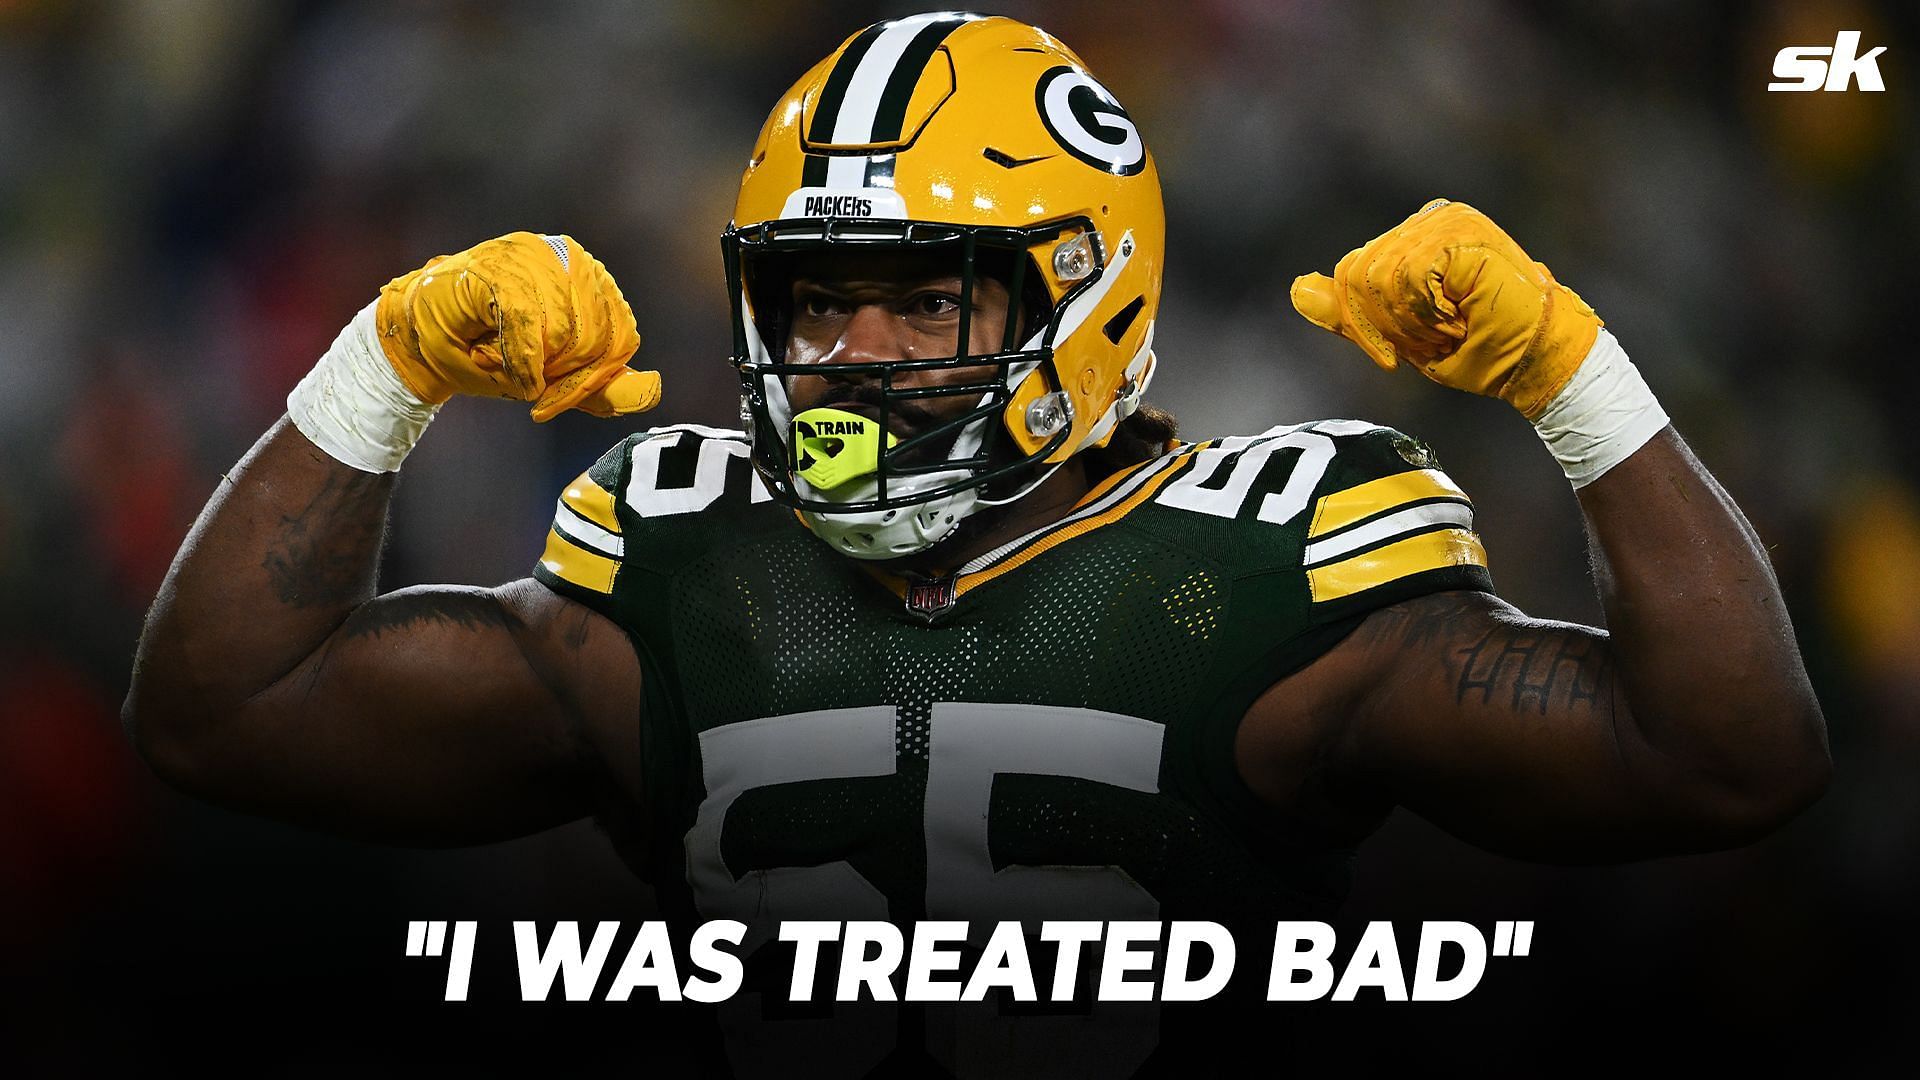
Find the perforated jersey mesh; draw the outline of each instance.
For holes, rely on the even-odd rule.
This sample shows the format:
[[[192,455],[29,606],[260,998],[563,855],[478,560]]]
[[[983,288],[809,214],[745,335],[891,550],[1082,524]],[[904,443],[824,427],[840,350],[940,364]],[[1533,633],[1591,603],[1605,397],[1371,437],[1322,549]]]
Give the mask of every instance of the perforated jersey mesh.
[[[952,612],[932,624],[908,612],[892,591],[797,528],[718,548],[675,574],[671,620],[687,723],[697,730],[768,716],[881,704],[895,707],[896,775],[778,785],[747,792],[730,809],[722,847],[727,865],[736,873],[845,859],[890,897],[895,917],[914,917],[924,904],[924,784],[934,702],[996,702],[1094,709],[1171,724],[1201,718],[1220,688],[1212,670],[1232,588],[1219,570],[1188,552],[1121,524],[1090,532],[966,593]],[[1068,777],[1010,773],[996,779],[988,819],[994,865],[1118,865],[1162,902],[1164,912],[1232,907],[1298,911],[1306,884],[1261,860],[1176,791],[1144,793]]]

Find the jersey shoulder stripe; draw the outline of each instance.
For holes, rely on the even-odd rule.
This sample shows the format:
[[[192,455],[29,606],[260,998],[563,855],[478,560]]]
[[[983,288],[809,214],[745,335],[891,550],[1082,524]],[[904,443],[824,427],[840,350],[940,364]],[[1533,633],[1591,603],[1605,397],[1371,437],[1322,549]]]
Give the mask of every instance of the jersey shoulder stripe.
[[[1462,489],[1438,467],[1425,444],[1393,429],[1358,420],[1326,420],[1273,427],[1256,435],[1218,439],[1183,448],[1193,461],[1153,496],[1153,505],[1180,511],[1176,522],[1160,528],[1177,542],[1215,550],[1237,575],[1301,574],[1316,618],[1329,618],[1419,592],[1451,588],[1491,589],[1484,548],[1474,533],[1473,506]]]
[[[1473,507],[1465,492],[1439,467],[1430,450],[1417,440],[1391,428],[1367,425],[1366,430],[1345,429],[1336,454],[1314,492],[1301,558],[1313,607],[1347,611],[1390,602],[1419,593],[1463,588],[1492,591],[1485,548],[1475,531]]]
[[[1484,548],[1476,535],[1466,529],[1450,528],[1417,533],[1356,555],[1323,565],[1308,567],[1307,574],[1312,600],[1316,604],[1344,598],[1424,572],[1459,567],[1486,567]]]
[[[605,596],[611,596],[615,575],[619,565],[618,559],[581,545],[555,528],[549,531],[544,551],[536,568],[536,577],[542,577],[541,572],[575,587]]]
[[[1325,494],[1317,491],[1302,556],[1312,601],[1316,605],[1342,599],[1428,572],[1476,568],[1483,574],[1487,563],[1485,548],[1474,531],[1473,506],[1462,489],[1435,464],[1430,451],[1420,442],[1390,428],[1375,428],[1345,442],[1343,469],[1330,469]]]
[[[1395,508],[1438,499],[1455,500],[1470,507],[1470,502],[1463,491],[1444,473],[1436,468],[1425,468],[1382,476],[1318,498],[1309,532],[1310,539],[1323,537]]]
[[[579,589],[598,598],[610,596],[626,543],[617,511],[614,490],[624,441],[566,486],[559,498],[541,557],[535,567],[535,577],[579,599]]]
[[[624,439],[563,489],[534,576],[564,594],[593,606],[604,606],[611,598],[623,569],[632,570],[635,552],[651,567],[657,558],[727,536],[732,519],[704,512],[756,508],[771,497],[751,467],[745,433],[691,423],[646,429]],[[683,519],[689,515],[704,515],[698,528]]]
[[[590,472],[583,473],[566,487],[559,500],[560,513],[556,520],[591,526],[617,537],[621,531],[616,512],[613,492],[597,483]]]

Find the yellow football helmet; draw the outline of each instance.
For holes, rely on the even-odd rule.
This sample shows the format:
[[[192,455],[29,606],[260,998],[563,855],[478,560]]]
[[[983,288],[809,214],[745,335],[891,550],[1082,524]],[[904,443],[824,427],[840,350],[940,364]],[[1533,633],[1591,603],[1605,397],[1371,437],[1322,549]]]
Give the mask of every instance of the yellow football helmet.
[[[880,22],[857,33],[797,82],[774,109],[755,144],[723,245],[733,306],[734,352],[755,466],[776,498],[799,509],[811,528],[848,555],[877,559],[915,553],[943,540],[975,509],[1019,499],[1077,451],[1106,444],[1116,425],[1135,409],[1155,369],[1151,338],[1160,300],[1165,219],[1155,165],[1130,117],[1073,52],[1045,32],[1012,19],[945,12]],[[810,481],[801,458],[822,443],[788,405],[784,380],[818,370],[784,362],[790,301],[779,267],[794,255],[855,246],[951,251],[961,276],[959,351],[954,357],[842,365],[837,372],[875,381],[883,399],[875,437],[887,430],[887,404],[920,395],[894,385],[895,372],[945,367],[981,372],[980,380],[942,391],[980,394],[977,405],[938,427],[862,451],[863,468],[836,471],[831,489]],[[999,353],[968,356],[967,316],[978,271],[1000,267],[1015,303],[1028,297],[1024,313],[1011,313]]]

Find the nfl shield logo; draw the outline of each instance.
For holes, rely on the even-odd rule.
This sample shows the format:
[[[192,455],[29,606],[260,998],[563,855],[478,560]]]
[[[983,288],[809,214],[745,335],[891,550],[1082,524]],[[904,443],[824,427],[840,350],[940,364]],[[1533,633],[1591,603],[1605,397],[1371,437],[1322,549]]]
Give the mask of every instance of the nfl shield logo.
[[[951,608],[955,601],[955,582],[952,576],[934,579],[910,578],[907,585],[906,604],[908,611],[929,621]]]

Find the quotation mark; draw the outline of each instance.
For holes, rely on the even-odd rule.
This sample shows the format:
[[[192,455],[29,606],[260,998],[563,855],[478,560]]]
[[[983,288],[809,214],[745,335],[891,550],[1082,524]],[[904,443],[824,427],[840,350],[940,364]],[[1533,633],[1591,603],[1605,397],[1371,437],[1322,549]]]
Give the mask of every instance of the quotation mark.
[[[1495,957],[1523,957],[1529,955],[1533,931],[1533,921],[1497,921],[1495,925],[1495,938],[1492,949],[1491,955]]]
[[[472,956],[477,925],[474,921],[453,922],[452,949],[443,1001],[465,1001],[467,997]],[[448,923],[444,921],[410,921],[408,927],[405,955],[409,957],[440,957],[445,955]]]

